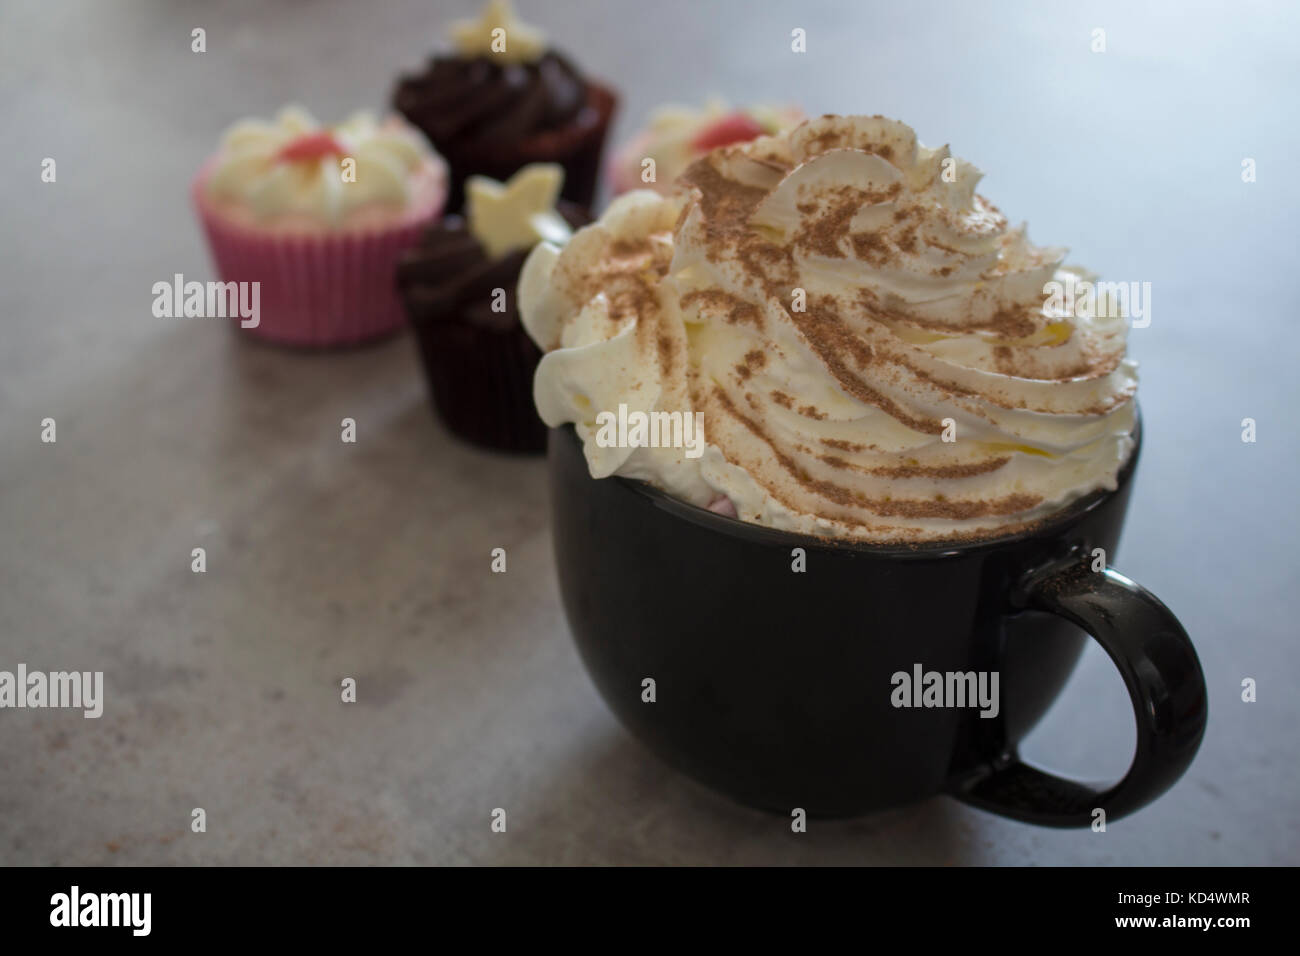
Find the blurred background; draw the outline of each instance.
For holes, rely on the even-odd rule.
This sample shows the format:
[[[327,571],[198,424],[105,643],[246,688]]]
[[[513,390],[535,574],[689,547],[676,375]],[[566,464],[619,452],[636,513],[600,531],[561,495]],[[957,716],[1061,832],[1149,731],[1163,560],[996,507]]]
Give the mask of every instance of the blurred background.
[[[408,335],[357,351],[313,356],[246,343],[217,321],[153,318],[154,281],[212,275],[186,188],[230,122],[298,101],[329,122],[356,108],[384,109],[396,77],[445,47],[448,22],[477,12],[477,2],[5,2],[0,17],[0,666],[105,671],[105,714],[93,721],[71,711],[0,711],[0,863],[569,863],[1278,864],[1300,862],[1297,545],[1300,538],[1295,253],[1299,14],[1294,4],[1094,3],[894,3],[517,0],[518,13],[623,97],[611,142],[622,143],[661,102],[795,103],[808,112],[885,113],[987,171],[981,190],[1039,243],[1069,245],[1072,260],[1111,279],[1152,283],[1152,324],[1129,335],[1140,369],[1145,448],[1118,566],[1173,607],[1197,644],[1210,690],[1210,729],[1192,770],[1160,801],[1102,833],[1049,831],[999,819],[946,800],[791,834],[788,820],[740,808],[664,768],[621,730],[588,681],[568,636],[553,577],[542,461],[492,455],[455,442],[433,417]],[[1025,746],[1028,757],[1082,777],[1117,777],[1128,764],[1134,735],[1125,691],[1103,652],[1090,647],[1063,698]],[[491,548],[508,549],[508,574],[487,573]],[[357,704],[340,705],[339,681],[357,678]],[[337,440],[342,417],[356,418],[357,444]],[[57,184],[40,182],[41,158],[57,158]],[[190,573],[190,550],[207,549],[207,574]],[[57,444],[39,441],[42,418],[57,419]],[[495,807],[509,811],[507,834],[488,829]],[[207,810],[207,833],[189,832],[193,807]],[[1240,702],[1245,677],[1258,680],[1258,703]],[[207,53],[190,52],[193,28],[207,30]],[[790,52],[793,28],[807,30],[807,53]],[[1240,441],[1244,417],[1257,420],[1257,443]],[[1257,182],[1242,182],[1245,158],[1256,161]],[[1105,53],[1090,50],[1096,28],[1105,30]]]

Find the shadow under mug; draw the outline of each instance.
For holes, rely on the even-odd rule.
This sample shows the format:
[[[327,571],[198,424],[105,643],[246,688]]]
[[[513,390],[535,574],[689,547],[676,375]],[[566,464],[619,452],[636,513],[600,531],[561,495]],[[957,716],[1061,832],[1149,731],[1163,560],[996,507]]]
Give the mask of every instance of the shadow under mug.
[[[747,805],[788,814],[798,807],[815,817],[858,815],[943,794],[1022,821],[1051,826],[1088,826],[1099,807],[1110,821],[1140,808],[1167,790],[1189,766],[1207,726],[1207,691],[1195,649],[1177,619],[1154,595],[1110,568],[1093,572],[1094,548],[1113,556],[1128,503],[1141,435],[1113,490],[1088,495],[1027,532],[968,543],[904,547],[837,543],[746,523],[684,503],[644,483],[620,478],[593,479],[572,425],[550,431],[549,458],[554,545],[563,604],[583,660],[603,698],[632,733],[669,764]],[[1020,761],[1016,746],[1055,700],[1077,662],[1087,636],[1101,643],[1122,675],[1137,718],[1137,746],[1130,770],[1111,786],[1066,779]],[[923,672],[998,674],[998,714],[981,718],[979,707],[897,706],[895,674],[914,675],[919,664]],[[806,571],[793,571],[793,548],[804,548]]]

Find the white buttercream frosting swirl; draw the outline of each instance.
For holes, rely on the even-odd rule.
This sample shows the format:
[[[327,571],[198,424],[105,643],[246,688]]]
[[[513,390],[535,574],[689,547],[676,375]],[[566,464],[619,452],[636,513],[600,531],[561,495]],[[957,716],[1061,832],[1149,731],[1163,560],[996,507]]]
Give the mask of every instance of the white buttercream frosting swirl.
[[[298,106],[283,108],[273,121],[247,119],[234,124],[224,135],[205,187],[210,198],[239,204],[258,222],[269,222],[289,216],[329,226],[343,225],[357,212],[379,208],[401,210],[410,203],[418,176],[446,178],[443,163],[414,128],[395,117],[381,123],[370,113],[362,111],[333,126],[324,126]]]
[[[593,474],[641,478],[701,506],[725,494],[743,520],[812,534],[878,541],[930,541],[984,536],[1035,522],[1094,489],[1112,488],[1133,447],[1135,365],[1126,358],[1125,320],[1054,311],[1044,287],[1053,280],[1067,287],[1091,275],[1063,264],[1065,249],[1036,247],[975,189],[981,174],[947,150],[921,147],[909,126],[879,117],[821,117],[782,134],[715,151],[689,168],[682,179],[689,189],[673,199],[642,191],[626,195],[561,249],[545,244],[534,250],[520,278],[520,309],[526,328],[545,351],[534,385],[539,413],[549,425],[576,424]],[[605,448],[595,441],[597,414],[622,403],[635,410],[702,412],[706,445],[702,458],[687,458],[681,448]]]

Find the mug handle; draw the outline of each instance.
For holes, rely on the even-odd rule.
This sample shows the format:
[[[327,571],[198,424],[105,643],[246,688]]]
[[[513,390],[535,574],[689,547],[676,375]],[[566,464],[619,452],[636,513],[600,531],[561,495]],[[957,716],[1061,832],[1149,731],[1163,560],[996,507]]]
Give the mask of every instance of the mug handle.
[[[1055,564],[1029,573],[1011,593],[1012,607],[1041,610],[1060,616],[1086,631],[1104,648],[1121,673],[1132,702],[1137,722],[1137,746],[1131,767],[1120,781],[1111,787],[1061,778],[1022,762],[1013,747],[1006,749],[974,773],[956,782],[949,792],[956,798],[989,811],[1034,824],[1062,827],[1087,826],[1093,822],[1095,809],[1103,809],[1107,823],[1139,809],[1166,791],[1187,769],[1199,747],[1207,723],[1207,691],[1201,666],[1189,637],[1172,612],[1148,590],[1110,568],[1097,572],[1076,557],[1065,565]]]

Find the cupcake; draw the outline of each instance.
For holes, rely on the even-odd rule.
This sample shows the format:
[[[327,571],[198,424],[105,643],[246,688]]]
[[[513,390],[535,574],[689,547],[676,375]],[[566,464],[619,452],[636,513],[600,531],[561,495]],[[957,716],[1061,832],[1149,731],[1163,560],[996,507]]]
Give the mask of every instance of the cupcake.
[[[323,127],[303,110],[289,106],[272,121],[243,120],[226,131],[217,154],[204,164],[192,183],[192,195],[222,281],[259,283],[259,314],[254,322],[240,321],[244,332],[279,343],[300,346],[332,346],[353,344],[391,333],[403,323],[401,304],[392,287],[397,260],[439,216],[447,195],[446,166],[415,130],[396,117],[379,124],[371,114],[357,113],[339,125]]]
[[[561,166],[535,163],[522,168],[505,184],[477,175],[467,179],[465,215],[450,215],[426,231],[419,245],[405,253],[398,267],[397,282],[411,320],[435,409],[452,432],[473,444],[504,451],[539,452],[545,449],[547,429],[538,417],[532,398],[532,378],[541,353],[521,327],[514,294],[525,257],[540,240],[563,245],[574,230],[591,220],[583,208],[558,199],[565,178]]]
[[[618,100],[611,90],[584,77],[565,56],[550,47],[541,32],[518,21],[508,0],[490,0],[479,19],[455,23],[451,30],[455,53],[432,57],[424,72],[401,77],[393,95],[393,107],[424,133],[449,163],[452,177],[448,211],[461,210],[465,178],[478,173],[503,181],[529,163],[550,162],[562,165],[565,174],[564,199],[590,208],[599,172],[606,132]]]
[[[773,135],[793,128],[805,119],[799,108],[761,106],[732,110],[723,101],[714,99],[707,103],[703,109],[676,105],[663,106],[654,111],[648,125],[615,153],[609,165],[608,175],[615,195],[636,189],[649,188],[666,195],[671,192],[675,179],[693,162],[714,148],[749,141],[764,135]]]

